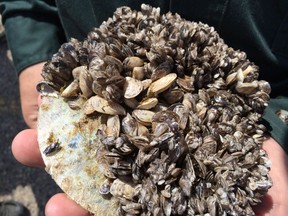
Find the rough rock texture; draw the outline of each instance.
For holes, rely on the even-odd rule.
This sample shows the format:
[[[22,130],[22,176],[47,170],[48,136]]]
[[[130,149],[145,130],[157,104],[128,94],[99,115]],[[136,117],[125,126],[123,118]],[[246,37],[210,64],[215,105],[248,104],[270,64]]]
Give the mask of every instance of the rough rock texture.
[[[98,191],[104,197],[109,196],[119,201],[118,214],[123,215],[199,215],[207,213],[211,215],[254,215],[251,206],[256,205],[271,186],[271,181],[268,174],[270,163],[265,153],[261,148],[265,128],[260,122],[262,113],[269,99],[270,87],[266,81],[258,80],[258,67],[248,60],[245,53],[227,46],[214,29],[206,24],[187,21],[176,14],[160,14],[160,9],[142,5],[141,11],[133,11],[127,7],[118,8],[112,17],[88,34],[87,39],[82,42],[73,39],[68,43],[62,45],[59,51],[45,66],[42,74],[45,80],[38,85],[38,89],[45,97],[63,97],[70,108],[100,122],[97,131],[94,148],[87,150],[87,155],[96,150],[95,161],[101,169],[94,174],[105,176],[106,180],[99,186]],[[55,140],[45,150],[56,151]]]

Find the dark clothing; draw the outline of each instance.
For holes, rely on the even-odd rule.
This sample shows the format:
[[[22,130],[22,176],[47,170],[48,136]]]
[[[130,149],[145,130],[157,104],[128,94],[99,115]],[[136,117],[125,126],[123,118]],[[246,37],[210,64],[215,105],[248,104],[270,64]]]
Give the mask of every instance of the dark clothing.
[[[112,16],[117,7],[125,5],[139,10],[142,2],[160,8],[162,13],[169,11],[177,13],[186,19],[193,21],[200,21],[214,27],[227,44],[235,49],[239,49],[246,52],[249,59],[260,67],[260,79],[268,80],[272,88],[271,99],[264,118],[270,123],[269,129],[273,137],[288,151],[288,126],[274,113],[281,109],[288,110],[288,0],[269,0],[265,1],[259,0],[217,0],[213,1],[205,0],[126,0],[112,1],[86,0],[82,1],[58,0],[55,4],[52,0],[8,1],[1,1],[0,8],[7,35],[8,43],[12,51],[15,67],[18,72],[32,64],[49,59],[58,49],[61,44],[71,37],[82,40],[93,27],[98,27],[103,21]]]

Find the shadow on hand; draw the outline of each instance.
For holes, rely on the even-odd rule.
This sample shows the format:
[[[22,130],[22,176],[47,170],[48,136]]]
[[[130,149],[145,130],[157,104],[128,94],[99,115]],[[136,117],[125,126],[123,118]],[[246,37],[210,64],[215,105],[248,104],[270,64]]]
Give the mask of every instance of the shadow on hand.
[[[268,213],[269,213],[273,206],[273,202],[272,198],[269,194],[265,194],[263,198],[262,197],[262,202],[258,204],[259,205],[253,207],[253,209],[256,215],[259,216],[263,216]]]

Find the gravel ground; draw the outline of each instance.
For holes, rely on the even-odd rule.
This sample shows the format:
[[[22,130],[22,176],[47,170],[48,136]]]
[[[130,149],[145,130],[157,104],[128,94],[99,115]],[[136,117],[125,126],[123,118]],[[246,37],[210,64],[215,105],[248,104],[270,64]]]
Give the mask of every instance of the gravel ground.
[[[4,37],[0,37],[0,117],[0,193],[0,201],[7,200],[15,200],[20,202],[27,206],[30,211],[32,216],[44,215],[45,204],[52,195],[61,190],[58,187],[45,171],[37,168],[25,167],[14,159],[11,150],[11,143],[15,135],[26,127],[21,114],[19,99],[19,93],[17,76],[15,72],[12,64],[8,57],[9,53],[7,50],[7,44]]]

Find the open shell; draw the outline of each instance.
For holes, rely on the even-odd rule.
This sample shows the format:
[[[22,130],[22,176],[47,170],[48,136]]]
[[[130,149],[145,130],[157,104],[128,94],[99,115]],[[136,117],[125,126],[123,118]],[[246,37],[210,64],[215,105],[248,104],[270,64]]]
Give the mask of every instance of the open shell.
[[[84,106],[84,110],[83,110],[85,114],[91,114],[96,111],[100,113],[112,115],[125,115],[126,111],[125,110],[121,105],[110,101],[110,102],[96,95],[88,99],[88,100]]]
[[[151,84],[148,89],[147,95],[149,96],[147,97],[156,96],[160,93],[163,92],[169,88],[173,83],[176,79],[177,78],[177,74],[173,73],[171,73],[167,75],[151,83]]]

